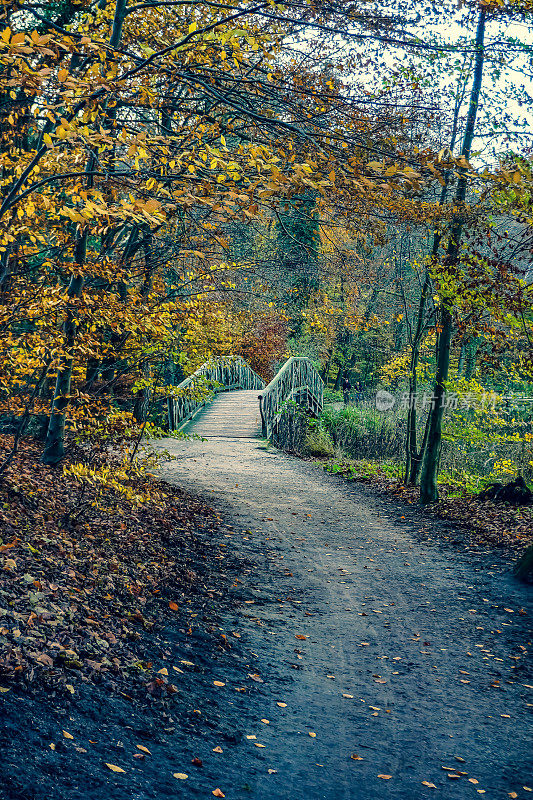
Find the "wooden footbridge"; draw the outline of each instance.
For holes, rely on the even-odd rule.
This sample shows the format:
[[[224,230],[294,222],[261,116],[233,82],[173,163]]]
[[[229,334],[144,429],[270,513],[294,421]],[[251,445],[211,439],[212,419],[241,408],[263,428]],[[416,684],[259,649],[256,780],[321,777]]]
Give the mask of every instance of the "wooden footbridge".
[[[301,409],[315,417],[321,412],[323,404],[323,381],[308,358],[291,357],[267,386],[241,357],[227,357],[210,361],[200,367],[196,372],[173,389],[172,395],[168,397],[168,422],[170,431],[177,430],[207,438],[267,438],[282,446],[290,410]]]

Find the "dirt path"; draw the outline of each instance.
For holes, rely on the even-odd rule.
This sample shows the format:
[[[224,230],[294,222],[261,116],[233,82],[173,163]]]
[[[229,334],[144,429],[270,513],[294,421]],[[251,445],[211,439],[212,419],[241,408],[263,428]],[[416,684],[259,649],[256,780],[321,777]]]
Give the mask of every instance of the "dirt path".
[[[234,632],[239,653],[223,657],[212,667],[223,687],[216,688],[211,710],[214,721],[191,746],[204,763],[184,783],[180,797],[209,797],[216,786],[228,797],[283,800],[376,800],[380,798],[467,798],[483,794],[487,798],[532,797],[533,780],[530,716],[533,700],[533,680],[526,661],[531,644],[531,593],[502,571],[465,554],[420,541],[418,529],[431,525],[358,487],[322,474],[316,467],[265,448],[259,440],[224,440],[201,442],[162,441],[162,445],[180,457],[165,468],[163,477],[209,499],[234,526],[227,533],[228,547],[250,562],[249,577],[231,590],[236,602],[221,623],[230,640]],[[224,753],[212,753],[220,745]]]

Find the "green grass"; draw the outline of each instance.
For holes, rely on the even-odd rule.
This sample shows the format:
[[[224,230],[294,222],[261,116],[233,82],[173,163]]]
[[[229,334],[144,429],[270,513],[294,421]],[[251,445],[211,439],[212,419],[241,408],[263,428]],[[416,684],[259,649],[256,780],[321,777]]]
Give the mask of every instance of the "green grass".
[[[391,460],[379,461],[375,461],[364,459],[359,460],[341,459],[334,459],[324,464],[324,469],[331,474],[337,474],[342,475],[349,480],[380,479],[386,479],[396,481],[401,481],[403,474],[403,468],[397,463]]]
[[[395,460],[390,459],[381,461],[366,459],[353,460],[348,458],[335,458],[324,464],[324,469],[331,474],[339,474],[350,480],[360,480],[383,479],[403,483],[404,473],[404,465]],[[460,473],[456,472],[453,475],[443,470],[439,476],[438,483],[449,488],[447,496],[451,498],[477,494],[487,486],[487,480],[481,476],[464,471]]]

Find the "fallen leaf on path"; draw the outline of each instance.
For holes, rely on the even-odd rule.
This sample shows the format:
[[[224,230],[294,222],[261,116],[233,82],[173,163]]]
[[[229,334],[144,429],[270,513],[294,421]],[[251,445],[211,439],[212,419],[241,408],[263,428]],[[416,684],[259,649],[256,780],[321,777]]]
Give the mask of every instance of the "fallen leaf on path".
[[[182,780],[186,780],[188,777],[188,775],[184,773],[174,773],[173,776],[174,777],[177,779]]]
[[[246,737],[245,738],[249,740],[255,740],[256,738],[256,736],[254,735],[246,735]]]
[[[125,773],[126,771],[118,766],[113,764],[109,763],[106,762],[106,766],[112,771],[116,773]]]
[[[364,759],[359,755],[354,753],[350,757],[352,760],[361,761]]]
[[[74,738],[74,736],[68,732],[64,730],[62,732],[64,737],[68,739],[73,740]]]
[[[354,697],[353,695],[345,693],[344,694],[343,692],[342,697],[349,699],[353,699]]]
[[[197,757],[195,757],[191,760],[191,764],[198,767],[202,767],[203,765],[203,763],[201,759]]]
[[[10,691],[12,689],[9,687],[0,687],[0,693],[6,693]]]
[[[317,734],[315,732],[311,731],[307,733],[309,734],[308,735],[312,738],[316,738]]]
[[[437,788],[435,784],[427,781],[422,781],[422,785],[423,785],[429,788]]]
[[[512,791],[513,792],[509,792],[508,795],[510,797],[514,799],[512,800],[516,800],[517,797],[518,799],[518,795],[516,792]]]
[[[219,746],[215,746],[217,747],[213,748],[213,752],[218,753],[222,753],[223,751],[221,747]]]
[[[214,685],[218,687],[222,687],[226,685],[224,682],[220,681],[213,681]]]
[[[391,775],[383,774],[378,774],[378,776],[377,777],[382,779],[387,780],[391,779],[393,777]]]
[[[215,797],[220,798],[225,798],[225,794],[218,788],[216,788],[216,789],[212,791],[212,793]]]
[[[161,674],[165,676],[168,676],[168,670],[167,668],[163,668],[158,671],[158,674]]]
[[[256,742],[254,742],[254,746],[258,747],[259,748],[264,748],[267,747],[263,744]]]
[[[467,780],[473,784],[477,784],[480,782],[476,779],[474,778],[470,778]]]
[[[269,720],[267,719],[261,719],[260,721],[265,724],[269,724]]]
[[[142,745],[136,745],[136,748],[144,753],[150,754],[151,756],[151,752],[149,749]]]
[[[288,707],[287,706],[287,704],[282,702],[277,702],[277,705],[282,708]]]
[[[296,634],[295,637],[296,639],[301,640],[305,640],[310,637],[300,634]]]
[[[174,611],[178,611],[179,607],[178,606],[175,602],[171,601],[169,603],[169,608]]]
[[[273,769],[268,769],[268,774],[276,774],[277,772],[277,770]]]

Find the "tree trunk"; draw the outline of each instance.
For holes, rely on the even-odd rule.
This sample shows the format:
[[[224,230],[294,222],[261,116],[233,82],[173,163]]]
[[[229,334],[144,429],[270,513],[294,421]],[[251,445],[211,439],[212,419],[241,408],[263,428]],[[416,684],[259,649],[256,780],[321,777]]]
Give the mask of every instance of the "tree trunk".
[[[409,485],[416,485],[418,482],[421,469],[426,448],[429,432],[429,425],[430,417],[428,415],[420,448],[418,452],[414,452],[410,461],[409,482],[408,480]]]
[[[409,484],[416,482],[412,480],[413,468],[423,455],[423,450],[419,454],[417,446],[417,420],[416,397],[418,379],[417,374],[421,341],[423,333],[426,304],[431,282],[429,270],[427,270],[420,298],[417,319],[417,325],[413,339],[409,377],[409,390],[406,441],[405,481]],[[433,248],[438,247],[435,243],[437,238],[435,233]],[[415,475],[418,476],[418,468]]]
[[[458,358],[457,378],[461,377],[464,367],[465,360],[465,356],[468,345],[468,340],[462,342],[460,349],[459,360]]]
[[[433,405],[430,412],[428,440],[421,480],[421,502],[425,504],[438,501],[437,481],[442,439],[442,422],[445,404],[445,384],[448,378],[450,359],[450,350],[453,330],[452,301],[445,297],[442,301],[440,316],[440,332],[438,344],[437,363],[433,396]],[[480,8],[476,36],[476,50],[474,75],[461,155],[469,160],[474,133],[483,74],[486,9]],[[464,203],[466,198],[467,179],[463,172],[458,181],[455,200],[456,209],[452,223],[447,251],[446,263],[450,265],[458,264],[463,226]]]
[[[67,306],[67,316],[64,326],[64,338],[66,355],[63,364],[58,371],[44,451],[41,459],[42,463],[53,466],[58,464],[64,456],[64,438],[66,415],[66,409],[71,388],[72,373],[74,360],[72,352],[75,343],[77,328],[74,305],[70,302]],[[75,259],[76,269],[71,278],[67,292],[69,300],[80,297],[84,286],[83,270],[86,260],[88,229],[86,225],[83,229],[78,229],[75,251]],[[115,48],[119,45],[126,9],[126,0],[116,0],[114,17],[110,39],[110,47]],[[93,171],[96,163],[94,155],[90,154],[86,165],[87,178],[87,189],[91,190],[94,185]]]
[[[64,325],[64,335],[65,349],[67,353],[63,365],[58,371],[45,444],[44,450],[41,459],[42,463],[49,465],[57,465],[64,456],[64,440],[66,409],[70,392],[72,372],[74,359],[72,353],[76,335],[76,322],[73,308],[69,308],[67,312],[67,318]],[[68,298],[72,299],[80,296],[83,288],[83,277],[79,275],[73,275],[68,288]],[[86,232],[83,230],[78,241],[79,248],[84,248],[86,243]]]
[[[145,262],[145,271],[141,294],[144,298],[147,298],[152,288],[152,281],[154,268],[153,263],[153,233],[148,227],[143,240],[143,246]],[[134,404],[133,415],[137,422],[146,423],[149,406],[150,389],[146,386],[137,393]],[[150,363],[145,363],[142,368],[143,378],[148,382],[150,378]]]
[[[475,338],[470,340],[466,349],[466,355],[465,376],[466,380],[470,380],[473,378],[476,367],[476,362],[478,347],[478,340],[479,339]]]
[[[323,380],[326,387],[328,386],[328,383],[330,367],[332,355],[332,352],[330,352],[327,357],[327,360],[325,364],[321,375],[322,379]]]
[[[443,305],[440,316],[441,331],[439,338],[438,357],[432,403],[428,418],[429,426],[424,466],[421,479],[421,502],[426,503],[435,502],[438,498],[437,479],[442,437],[442,422],[445,404],[445,383],[448,377],[453,326],[453,318],[451,312]]]
[[[417,485],[428,439],[429,425],[429,414],[426,420],[423,437],[419,450],[417,444],[417,413],[416,406],[417,376],[416,371],[418,366],[420,347],[426,326],[425,317],[428,297],[431,290],[431,274],[427,268],[421,294],[417,316],[415,333],[412,339],[412,351],[409,378],[410,403],[407,421],[406,444],[406,461],[405,478],[407,485]],[[457,136],[460,111],[465,90],[458,86],[456,94],[452,129],[450,140],[450,152],[454,150]],[[446,201],[452,171],[448,170],[444,176],[444,181],[439,199],[439,206],[443,205]],[[430,262],[434,262],[437,256],[442,238],[442,233],[436,230],[434,232]]]

